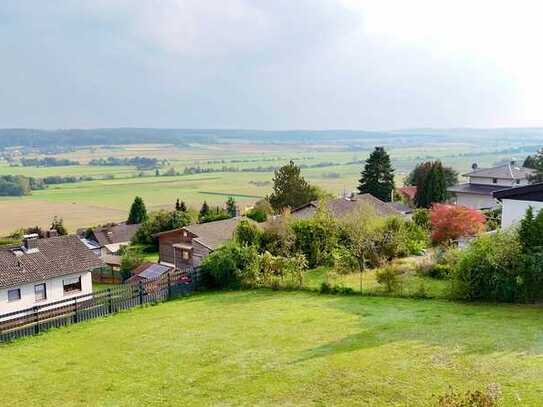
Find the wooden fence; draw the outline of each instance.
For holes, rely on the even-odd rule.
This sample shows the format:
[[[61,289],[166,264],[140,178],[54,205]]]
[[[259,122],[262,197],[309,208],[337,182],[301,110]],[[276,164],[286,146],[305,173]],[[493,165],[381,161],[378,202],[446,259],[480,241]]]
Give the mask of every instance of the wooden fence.
[[[186,295],[192,292],[199,283],[200,276],[198,271],[192,270],[188,271],[177,271],[169,273],[155,279],[137,283],[117,286],[89,294],[85,294],[67,299],[45,304],[22,310],[0,315],[0,342],[6,342],[21,337],[34,335],[52,328],[59,327],[113,314],[123,310],[151,303],[158,303],[182,295]]]

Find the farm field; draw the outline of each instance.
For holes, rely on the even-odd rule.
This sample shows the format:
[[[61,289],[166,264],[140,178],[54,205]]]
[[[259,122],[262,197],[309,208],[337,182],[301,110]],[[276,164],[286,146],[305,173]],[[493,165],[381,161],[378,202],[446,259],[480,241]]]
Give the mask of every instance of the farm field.
[[[0,346],[0,392],[9,396],[11,406],[90,406],[263,405],[317,405],[428,406],[436,404],[436,396],[447,392],[450,387],[457,391],[481,389],[490,384],[500,386],[503,406],[538,406],[543,396],[543,343],[541,335],[542,314],[539,307],[504,305],[469,305],[440,301],[347,296],[328,296],[298,292],[257,291],[207,293],[72,326]]]
[[[252,143],[245,141],[230,140],[227,142],[181,146],[153,144],[145,145],[92,146],[58,154],[53,157],[78,161],[81,165],[54,167],[32,167],[12,166],[0,160],[0,175],[23,175],[33,177],[60,176],[88,176],[95,180],[53,185],[44,190],[33,191],[31,196],[19,198],[0,198],[0,235],[6,235],[21,227],[38,226],[47,227],[54,215],[62,217],[69,230],[112,221],[120,221],[126,218],[130,204],[136,195],[142,196],[149,210],[172,208],[177,198],[184,200],[188,205],[198,209],[204,200],[213,205],[223,205],[229,196],[233,196],[243,208],[271,192],[273,172],[270,168],[280,166],[292,159],[302,167],[303,175],[312,183],[334,194],[355,190],[362,166],[360,162],[366,159],[377,140],[353,145],[346,142],[326,143],[311,142],[303,143]],[[461,139],[457,143],[433,138],[386,145],[396,169],[396,182],[400,185],[406,175],[416,163],[429,159],[440,159],[463,174],[475,160],[482,166],[489,166],[501,161],[511,159],[511,153],[505,147],[525,145],[521,142],[503,141],[487,144],[484,149]],[[144,157],[168,160],[160,172],[173,168],[182,173],[186,167],[197,167],[217,170],[223,167],[238,168],[238,172],[213,172],[175,176],[155,176],[154,170],[139,170],[134,166],[92,166],[87,164],[91,159],[111,157],[115,158]],[[533,146],[538,139],[526,141]],[[41,157],[38,153],[28,157]]]

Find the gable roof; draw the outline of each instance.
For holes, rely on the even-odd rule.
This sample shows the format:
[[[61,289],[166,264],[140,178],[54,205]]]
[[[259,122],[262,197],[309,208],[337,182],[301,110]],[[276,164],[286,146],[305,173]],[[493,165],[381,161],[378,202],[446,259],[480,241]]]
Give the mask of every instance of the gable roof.
[[[474,177],[493,178],[513,180],[520,179],[525,179],[535,172],[534,170],[529,168],[515,166],[510,163],[507,164],[490,168],[481,168],[462,175],[465,177]]]
[[[417,189],[417,188],[418,187],[409,185],[409,186],[402,187],[398,189],[399,192],[406,197],[411,200],[414,200],[416,195]]]
[[[543,183],[539,183],[530,185],[521,186],[495,192],[494,192],[493,196],[497,199],[501,200],[504,199],[521,200],[526,201],[543,202]]]
[[[97,268],[103,267],[104,263],[74,235],[69,235],[36,240],[36,246],[38,250],[31,252],[26,252],[20,248],[0,249],[0,288],[12,287],[27,283],[44,281],[54,277],[85,272]]]
[[[229,219],[199,224],[190,225],[183,228],[196,236],[193,240],[198,242],[210,249],[214,250],[229,240],[233,238],[235,230],[241,220],[251,220],[240,217],[235,217]]]
[[[357,195],[353,198],[346,198],[330,199],[325,202],[327,208],[333,217],[337,218],[341,218],[364,205],[372,206],[375,210],[377,215],[382,216],[401,215],[401,212],[396,209],[390,204],[382,201],[370,194],[366,193]],[[292,215],[297,216],[298,213],[302,217],[307,216],[311,216],[318,206],[320,201],[313,201],[305,205],[292,211]],[[313,209],[308,213],[307,208]]]
[[[131,240],[139,228],[141,224],[133,224],[119,223],[117,224],[113,224],[102,226],[92,229],[92,231],[97,242],[102,246],[107,246],[105,245],[127,242],[131,241]]]

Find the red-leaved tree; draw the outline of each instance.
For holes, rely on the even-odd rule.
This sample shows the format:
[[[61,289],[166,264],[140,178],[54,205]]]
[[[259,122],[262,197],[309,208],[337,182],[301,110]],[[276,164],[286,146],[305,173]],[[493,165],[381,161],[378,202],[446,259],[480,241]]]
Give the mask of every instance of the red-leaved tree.
[[[484,226],[486,219],[484,215],[478,210],[465,207],[447,204],[434,204],[431,209],[430,217],[432,228],[432,240],[437,243],[441,243],[455,240],[461,237],[474,236],[484,231]]]

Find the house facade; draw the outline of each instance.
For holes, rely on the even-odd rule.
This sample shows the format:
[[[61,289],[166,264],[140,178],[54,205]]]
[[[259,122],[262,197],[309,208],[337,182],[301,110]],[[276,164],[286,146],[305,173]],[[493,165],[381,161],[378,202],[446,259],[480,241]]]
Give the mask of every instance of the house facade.
[[[448,192],[453,194],[456,205],[477,209],[489,209],[494,208],[499,204],[494,196],[496,192],[521,186],[528,185],[530,175],[534,174],[532,169],[517,166],[512,162],[501,166],[490,168],[476,168],[469,173],[463,174],[463,176],[468,178],[468,182],[448,188]]]
[[[50,238],[39,239],[37,235],[29,235],[24,238],[23,245],[19,247],[11,247],[0,250],[0,315],[29,308],[38,305],[44,305],[76,296],[92,293],[92,282],[91,271],[104,266],[103,262],[94,254],[85,247],[77,236],[62,236]]]
[[[233,238],[236,227],[243,218],[239,217],[201,224],[196,224],[173,230],[162,232],[155,235],[159,242],[159,262],[162,264],[175,267],[177,269],[181,269],[189,267],[198,267],[206,256]]]
[[[507,228],[517,225],[525,215],[529,207],[533,208],[535,214],[536,214],[543,209],[543,183],[539,183],[537,184],[529,185],[505,190],[499,191],[494,194],[494,197],[501,202],[502,208],[501,228]]]

